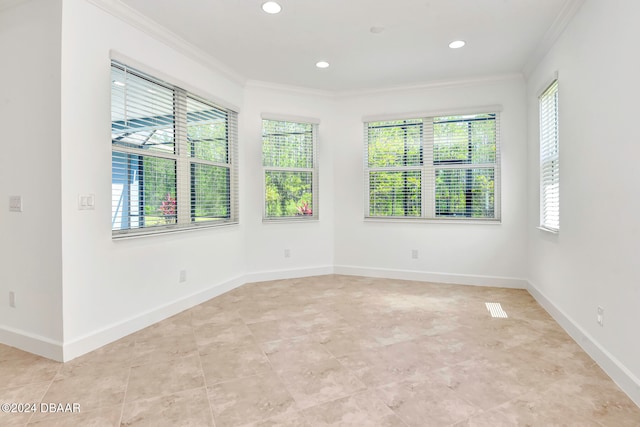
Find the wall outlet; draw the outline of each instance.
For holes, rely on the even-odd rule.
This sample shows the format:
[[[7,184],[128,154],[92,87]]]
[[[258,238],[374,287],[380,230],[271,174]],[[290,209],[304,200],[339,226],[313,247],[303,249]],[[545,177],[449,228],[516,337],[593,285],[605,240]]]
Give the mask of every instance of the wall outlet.
[[[284,257],[286,258],[290,258],[291,254],[290,249],[284,249]]]
[[[10,291],[9,294],[9,306],[13,308],[15,308],[16,307],[15,302],[15,293],[12,291]]]
[[[22,198],[21,196],[10,196],[9,201],[9,211],[14,212],[21,212],[23,211]]]
[[[185,270],[180,270],[179,278],[179,282],[182,283],[186,282],[187,280],[187,271]]]
[[[597,322],[601,327],[605,325],[603,325],[604,317],[604,310],[602,307],[598,306],[597,309]]]
[[[417,249],[413,249],[412,251],[411,249],[411,258],[414,259],[418,259],[419,255],[419,251]]]

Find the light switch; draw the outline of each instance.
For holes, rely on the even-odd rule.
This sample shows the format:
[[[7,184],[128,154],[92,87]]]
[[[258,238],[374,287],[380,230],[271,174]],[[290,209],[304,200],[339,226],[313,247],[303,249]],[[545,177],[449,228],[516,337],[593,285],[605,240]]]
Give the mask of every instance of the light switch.
[[[22,197],[20,196],[10,196],[9,205],[9,210],[12,212],[22,212]]]
[[[79,195],[78,202],[78,209],[81,210],[94,210],[95,208],[95,195],[93,194],[81,194],[83,195]]]

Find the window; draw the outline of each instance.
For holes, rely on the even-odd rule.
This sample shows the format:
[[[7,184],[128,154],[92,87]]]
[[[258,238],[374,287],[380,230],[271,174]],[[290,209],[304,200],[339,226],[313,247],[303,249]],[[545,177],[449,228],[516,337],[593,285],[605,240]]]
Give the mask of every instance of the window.
[[[559,132],[558,109],[558,82],[556,79],[543,93],[539,98],[540,118],[540,205],[541,216],[540,227],[554,231],[559,231]]]
[[[317,190],[318,174],[316,156],[316,142],[317,124],[263,119],[262,141],[264,176],[264,193],[265,197],[264,212],[264,218],[268,220],[275,219],[317,219],[318,215]]]
[[[114,61],[111,67],[112,93],[111,107],[112,123],[112,229],[114,237],[134,233],[140,234],[184,228],[231,223],[237,223],[236,167],[235,162],[237,139],[237,113],[219,107],[184,90],[166,83]]]
[[[498,113],[419,118],[415,119],[365,122],[365,156],[366,218],[397,218],[499,220],[498,186],[499,180]]]

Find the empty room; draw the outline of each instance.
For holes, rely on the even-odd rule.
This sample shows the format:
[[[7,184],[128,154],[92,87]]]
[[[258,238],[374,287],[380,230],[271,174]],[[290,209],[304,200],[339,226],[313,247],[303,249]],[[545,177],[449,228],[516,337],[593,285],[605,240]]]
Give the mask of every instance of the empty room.
[[[0,0],[1,117],[0,212],[0,426],[310,426],[640,426],[640,247],[637,113],[640,95],[639,2],[635,0],[183,0]]]

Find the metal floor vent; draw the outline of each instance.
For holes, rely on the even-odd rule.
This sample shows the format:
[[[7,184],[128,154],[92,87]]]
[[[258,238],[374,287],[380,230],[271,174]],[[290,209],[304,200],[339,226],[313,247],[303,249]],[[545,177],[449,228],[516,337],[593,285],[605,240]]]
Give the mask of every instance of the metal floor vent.
[[[488,310],[493,318],[508,318],[508,317],[507,313],[503,310],[500,303],[485,303],[486,306]]]

